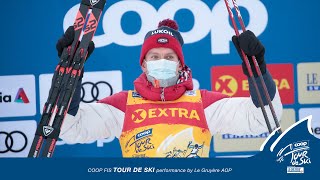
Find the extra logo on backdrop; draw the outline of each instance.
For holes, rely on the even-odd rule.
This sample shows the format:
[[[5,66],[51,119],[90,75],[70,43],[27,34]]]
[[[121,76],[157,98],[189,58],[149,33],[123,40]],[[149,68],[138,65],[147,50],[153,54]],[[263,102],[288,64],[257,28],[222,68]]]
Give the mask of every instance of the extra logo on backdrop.
[[[34,132],[35,134],[37,124],[36,121],[32,120],[27,120],[29,121],[4,121],[0,122],[0,157],[27,157],[29,151],[34,137]]]
[[[249,85],[247,77],[243,73],[241,66],[215,66],[211,68],[212,91],[216,91],[230,96],[237,97],[250,97],[249,89]],[[285,104],[294,104],[294,79],[293,64],[268,64],[267,67],[273,78],[278,88],[282,103]]]
[[[32,75],[17,75],[15,76],[0,76],[0,117],[5,117],[28,116],[34,116],[36,113],[36,100],[35,81],[35,77]]]

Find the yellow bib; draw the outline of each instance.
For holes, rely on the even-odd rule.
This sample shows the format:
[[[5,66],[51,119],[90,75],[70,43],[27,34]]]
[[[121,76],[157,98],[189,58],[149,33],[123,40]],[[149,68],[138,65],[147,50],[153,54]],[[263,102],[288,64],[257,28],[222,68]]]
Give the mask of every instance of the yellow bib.
[[[211,137],[211,135],[207,125],[202,104],[201,95],[200,91],[186,91],[186,93],[177,100],[164,102],[160,101],[153,101],[145,100],[135,91],[128,91],[127,105],[122,133],[119,140],[122,150],[123,157],[186,157],[190,158],[207,157],[209,156],[209,152]]]

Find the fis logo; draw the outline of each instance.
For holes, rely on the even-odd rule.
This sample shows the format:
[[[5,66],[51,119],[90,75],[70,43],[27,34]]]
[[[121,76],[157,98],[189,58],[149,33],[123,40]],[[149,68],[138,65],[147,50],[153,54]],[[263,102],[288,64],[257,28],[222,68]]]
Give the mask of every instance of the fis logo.
[[[288,166],[287,169],[287,173],[304,173],[304,167],[298,167],[292,166]]]
[[[19,103],[24,103],[26,104],[30,102],[23,88],[19,88],[19,89],[15,97],[14,102]],[[0,103],[8,103],[12,102],[12,96],[10,95],[2,95],[2,92],[0,92]]]
[[[133,91],[132,93],[132,97],[135,98],[142,98],[142,96],[138,93]]]
[[[229,96],[240,97],[250,97],[248,78],[243,74],[241,66],[216,66],[211,68],[212,88],[213,91],[217,91]],[[294,89],[293,66],[290,64],[277,64],[275,65],[268,65],[268,68],[279,91],[283,104],[294,104]],[[289,71],[284,72],[283,69],[287,69]]]

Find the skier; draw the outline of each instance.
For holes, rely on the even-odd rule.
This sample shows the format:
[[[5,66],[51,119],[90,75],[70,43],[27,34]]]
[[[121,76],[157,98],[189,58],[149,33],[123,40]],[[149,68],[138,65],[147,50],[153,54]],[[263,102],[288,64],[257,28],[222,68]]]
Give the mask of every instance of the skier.
[[[114,136],[118,137],[122,150],[122,156],[127,157],[165,157],[167,152],[171,152],[175,149],[183,149],[185,144],[191,141],[198,145],[203,142],[201,157],[208,157],[212,135],[219,133],[228,133],[238,135],[244,135],[248,134],[257,135],[268,131],[252,82],[249,78],[250,97],[229,97],[218,92],[213,92],[206,90],[193,90],[191,69],[185,63],[182,48],[184,42],[175,21],[167,19],[160,22],[158,28],[147,33],[142,46],[140,62],[142,73],[134,82],[134,90],[124,91],[105,98],[96,103],[80,103],[81,78],[80,79],[69,109],[61,129],[60,138],[69,143],[83,143]],[[282,105],[277,88],[267,68],[264,58],[265,48],[251,31],[246,31],[238,37],[234,36],[232,40],[238,52],[242,49],[249,56],[256,56],[265,82],[278,118],[280,119],[282,112]],[[73,41],[73,27],[70,27],[57,44],[58,54]],[[147,133],[147,136],[138,138],[132,146],[124,146],[132,137]],[[252,68],[261,94],[263,94],[261,84],[257,77],[256,70]],[[272,117],[265,97],[262,97],[268,116]],[[242,68],[245,75],[249,76],[247,67],[242,62]],[[275,129],[275,123],[270,120],[271,128]],[[94,46],[90,45],[88,52],[92,53]]]
[[[192,145],[192,141],[190,141],[187,148],[190,149],[192,149],[190,153],[187,157],[188,158],[199,158],[200,156],[198,155],[199,149],[202,149],[204,142],[203,144],[199,146],[198,144]]]

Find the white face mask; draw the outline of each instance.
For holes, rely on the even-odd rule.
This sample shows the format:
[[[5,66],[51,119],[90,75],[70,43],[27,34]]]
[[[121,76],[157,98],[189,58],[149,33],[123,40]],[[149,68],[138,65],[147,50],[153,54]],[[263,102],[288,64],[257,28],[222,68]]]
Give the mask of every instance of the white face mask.
[[[165,59],[159,59],[161,60],[150,61],[146,61],[147,70],[146,74],[149,81],[153,83],[153,84],[156,88],[157,86],[162,87],[168,87],[176,84],[178,77],[177,69],[178,63],[174,61],[170,61]],[[154,84],[155,83],[155,79],[158,83],[159,84]]]

